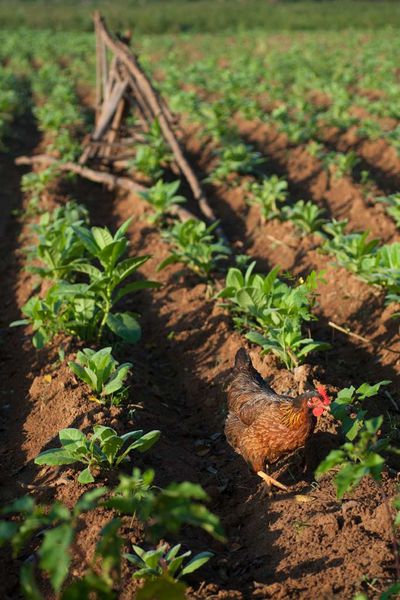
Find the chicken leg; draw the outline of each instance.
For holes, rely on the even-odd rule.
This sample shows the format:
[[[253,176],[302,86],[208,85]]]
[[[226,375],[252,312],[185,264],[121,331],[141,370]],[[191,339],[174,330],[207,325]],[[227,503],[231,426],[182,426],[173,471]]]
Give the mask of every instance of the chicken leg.
[[[257,475],[263,479],[267,484],[269,486],[274,486],[285,491],[289,490],[288,489],[285,485],[276,480],[267,474],[263,471],[259,470],[261,471],[257,471]]]

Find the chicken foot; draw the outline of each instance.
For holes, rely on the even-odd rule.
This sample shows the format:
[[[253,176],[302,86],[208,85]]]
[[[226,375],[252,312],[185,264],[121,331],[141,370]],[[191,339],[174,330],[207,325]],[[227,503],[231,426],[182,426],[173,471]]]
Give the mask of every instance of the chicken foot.
[[[257,471],[257,475],[263,479],[267,484],[269,486],[274,486],[286,491],[288,490],[287,486],[286,486],[273,478],[263,471],[259,470],[261,471]]]

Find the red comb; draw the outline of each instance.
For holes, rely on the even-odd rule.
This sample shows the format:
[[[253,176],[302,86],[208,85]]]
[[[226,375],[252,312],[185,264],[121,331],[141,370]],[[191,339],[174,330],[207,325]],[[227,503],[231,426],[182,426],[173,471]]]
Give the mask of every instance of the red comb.
[[[331,401],[328,395],[324,386],[322,385],[317,385],[316,388],[322,399],[324,405],[328,405],[332,402]]]

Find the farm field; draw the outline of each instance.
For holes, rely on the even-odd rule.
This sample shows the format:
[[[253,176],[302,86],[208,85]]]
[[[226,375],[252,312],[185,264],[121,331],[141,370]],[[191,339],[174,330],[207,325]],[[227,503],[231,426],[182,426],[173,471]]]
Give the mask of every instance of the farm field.
[[[26,29],[0,31],[0,142],[2,287],[0,405],[1,467],[0,598],[211,599],[302,598],[375,600],[400,596],[398,468],[400,397],[399,374],[400,232],[400,39],[391,28],[373,31],[241,32],[133,36],[130,42],[143,68],[168,106],[176,135],[219,223],[207,222],[164,137],[157,118],[142,132],[143,112],[127,109],[121,130],[130,143],[122,148],[116,144],[88,165],[108,173],[114,153],[113,174],[136,181],[141,191],[130,194],[116,186],[107,187],[68,172],[68,163],[77,164],[94,125],[96,110],[96,62],[94,34]],[[307,383],[324,385],[333,403],[305,447],[305,469],[293,464],[281,474],[270,472],[289,488],[266,495],[262,482],[225,440],[226,397],[237,349],[246,347],[258,371],[278,393],[298,395]],[[196,219],[179,220],[180,209],[188,210]]]

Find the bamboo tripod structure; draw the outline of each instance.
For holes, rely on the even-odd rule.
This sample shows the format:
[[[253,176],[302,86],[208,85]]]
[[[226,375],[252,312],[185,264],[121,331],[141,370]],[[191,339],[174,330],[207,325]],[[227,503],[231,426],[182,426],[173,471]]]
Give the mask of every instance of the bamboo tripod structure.
[[[94,15],[94,22],[96,41],[96,109],[94,130],[84,144],[78,163],[58,163],[52,156],[42,155],[31,157],[19,157],[16,164],[38,164],[45,166],[52,164],[61,171],[71,170],[81,176],[104,184],[111,188],[119,187],[131,191],[137,191],[145,188],[128,177],[114,174],[124,163],[117,151],[123,149],[128,154],[134,152],[134,143],[139,140],[155,121],[159,123],[160,130],[166,144],[170,149],[173,155],[175,171],[185,179],[190,189],[199,211],[209,224],[216,222],[216,217],[208,202],[198,178],[187,159],[176,134],[176,122],[165,101],[161,97],[140,65],[138,58],[129,46],[131,32],[119,37],[111,35],[101,14],[97,10]],[[136,113],[141,131],[131,134],[126,126],[126,117],[132,109]],[[180,206],[172,210],[183,220],[194,218],[194,214]],[[226,236],[219,225],[215,232],[226,241]],[[108,172],[104,170],[107,166]]]

